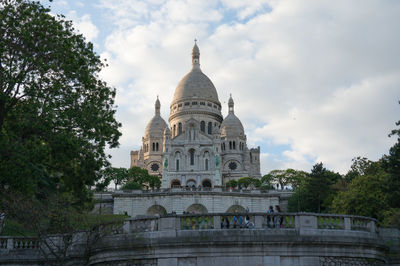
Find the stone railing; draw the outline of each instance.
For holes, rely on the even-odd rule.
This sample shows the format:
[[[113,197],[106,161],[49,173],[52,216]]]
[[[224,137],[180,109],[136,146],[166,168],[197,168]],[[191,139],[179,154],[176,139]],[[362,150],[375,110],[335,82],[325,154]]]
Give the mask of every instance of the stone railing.
[[[29,249],[33,250],[35,249],[39,249],[40,245],[40,241],[35,238],[17,237],[6,237],[0,236],[0,250],[3,249],[9,250],[14,249]]]
[[[176,231],[193,230],[250,230],[254,229],[261,230],[298,230],[305,229],[362,231],[375,234],[377,230],[375,219],[361,216],[337,215],[306,213],[279,213],[275,214],[257,213],[216,213],[212,214],[189,214],[160,216],[150,216],[126,219],[121,229],[120,227],[112,231],[112,235],[146,232],[167,231],[172,230]],[[39,249],[41,242],[34,238],[14,237],[0,237],[0,250],[14,250],[18,249],[31,250]]]
[[[205,230],[228,229],[264,229],[268,230],[293,229],[298,229],[341,230],[363,231],[372,233],[376,233],[376,219],[359,216],[304,213],[278,213],[274,214],[258,213],[215,213],[213,214],[193,214],[171,215],[160,217],[154,216],[150,216],[139,218],[133,218],[126,220],[123,228],[124,233],[159,231],[172,230]]]
[[[160,193],[183,192],[217,192],[232,193],[251,194],[255,194],[280,193],[284,192],[289,193],[293,191],[287,189],[281,190],[271,190],[249,189],[235,189],[237,188],[232,189],[224,187],[215,187],[211,188],[205,187],[187,187],[175,186],[177,187],[167,188],[154,189],[144,190],[119,190],[115,191],[115,194],[141,194]]]

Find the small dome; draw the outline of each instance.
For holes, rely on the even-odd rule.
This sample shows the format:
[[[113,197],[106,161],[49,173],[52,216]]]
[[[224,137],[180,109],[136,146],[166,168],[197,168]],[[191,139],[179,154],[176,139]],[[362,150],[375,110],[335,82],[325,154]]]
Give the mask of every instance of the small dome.
[[[222,121],[221,126],[221,136],[226,137],[240,137],[244,136],[244,129],[242,124],[238,117],[234,114],[234,102],[231,94],[228,102],[229,112],[227,117]]]
[[[221,124],[221,136],[224,137],[243,137],[244,135],[244,129],[242,124],[238,117],[232,113],[229,113],[227,117],[225,118]]]
[[[157,95],[157,99],[155,103],[155,114],[151,120],[149,122],[146,127],[144,136],[147,138],[151,136],[152,137],[156,137],[158,138],[163,136],[164,132],[164,130],[169,127],[168,126],[167,124],[161,116],[160,113],[160,106],[161,108],[160,102]]]
[[[145,132],[145,137],[162,137],[164,132],[165,128],[168,127],[166,122],[164,120],[160,115],[155,115],[149,122],[146,127]]]

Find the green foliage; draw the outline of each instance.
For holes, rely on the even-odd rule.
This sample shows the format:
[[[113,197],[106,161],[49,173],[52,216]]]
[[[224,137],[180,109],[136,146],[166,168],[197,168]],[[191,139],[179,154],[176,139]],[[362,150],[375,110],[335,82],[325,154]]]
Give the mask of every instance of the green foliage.
[[[274,187],[272,183],[273,179],[273,176],[269,174],[267,174],[262,177],[260,183],[261,181],[261,188],[264,189],[274,189]]]
[[[249,185],[252,184],[252,178],[250,177],[243,177],[239,179],[238,180],[238,185],[239,187],[243,187],[248,188]]]
[[[121,134],[118,130],[120,124],[114,119],[115,111],[114,102],[115,90],[99,79],[98,75],[104,64],[93,50],[93,45],[86,42],[82,35],[75,34],[71,22],[65,20],[61,17],[55,17],[38,2],[22,0],[2,1],[0,13],[0,87],[0,185],[8,184],[10,189],[34,196],[39,199],[49,199],[59,185],[61,193],[70,193],[75,202],[77,198],[81,206],[91,198],[87,188],[93,185],[101,176],[101,169],[109,165],[108,159],[104,151],[107,145],[112,148],[118,146],[118,139]]]
[[[136,182],[132,181],[125,183],[122,187],[123,190],[138,190],[142,189],[142,185]]]
[[[148,170],[135,166],[129,169],[123,168],[113,168],[111,167],[105,170],[104,173],[103,182],[97,184],[97,188],[100,189],[107,186],[111,182],[109,181],[114,181],[116,185],[122,185],[121,188],[126,190],[133,189],[139,189],[158,188],[162,185],[159,176],[149,175]]]
[[[332,211],[335,213],[359,215],[377,218],[377,219],[381,219],[383,214],[382,211],[388,208],[388,198],[386,192],[385,194],[386,181],[388,177],[387,173],[382,171],[375,175],[361,175],[357,177],[351,182],[346,191],[339,192],[332,202]]]
[[[263,176],[261,180],[263,186],[268,187],[273,187],[273,184],[279,184],[280,188],[284,188],[286,186],[290,185],[293,189],[297,189],[302,181],[306,178],[307,174],[306,172],[292,169],[287,169],[285,170],[273,170],[268,173],[268,174]]]
[[[7,192],[7,197],[0,202],[0,207],[6,214],[6,232],[12,235],[44,237],[50,234],[59,234],[57,233],[69,234],[80,231],[91,230],[93,227],[113,223],[121,223],[125,217],[121,215],[100,215],[87,213],[76,208],[71,204],[71,194],[65,193],[56,193],[51,196],[50,200],[46,201],[40,201],[30,195],[25,195],[18,192]]]
[[[122,167],[118,168],[112,167],[108,167],[110,168],[106,168],[103,172],[103,177],[102,181],[97,183],[96,185],[96,189],[97,191],[101,191],[109,185],[111,181],[113,181],[115,185],[115,189],[117,189],[117,186],[122,184],[128,180],[129,176],[129,170],[125,168]]]
[[[361,215],[374,217],[381,221],[382,225],[399,227],[400,223],[399,213],[400,205],[400,129],[394,129],[389,136],[397,136],[397,142],[390,149],[388,155],[384,155],[381,159],[375,162],[367,159],[358,157],[354,159],[350,171],[346,174],[345,179],[346,184],[337,195],[332,202],[332,211],[341,213]],[[395,125],[400,126],[400,120]]]
[[[260,188],[261,186],[261,180],[257,178],[251,178],[251,184],[256,188]]]
[[[391,208],[391,209],[383,211],[383,218],[382,225],[386,227],[392,227],[399,228],[400,230],[400,208]]]
[[[231,180],[226,183],[226,187],[230,187],[235,188],[238,186],[238,182],[235,180]]]
[[[299,182],[300,186],[296,190],[294,194],[289,201],[288,209],[291,211],[297,211],[316,212],[320,213],[329,211],[329,208],[333,199],[335,192],[331,187],[342,177],[337,173],[335,173],[324,168],[322,163],[317,163],[319,164],[314,165],[311,172],[303,181]]]

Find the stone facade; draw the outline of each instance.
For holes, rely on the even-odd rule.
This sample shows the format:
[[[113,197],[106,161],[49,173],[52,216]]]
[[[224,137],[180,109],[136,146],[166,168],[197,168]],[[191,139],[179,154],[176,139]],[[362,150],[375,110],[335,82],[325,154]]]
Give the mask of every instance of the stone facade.
[[[219,100],[217,91],[212,82],[200,69],[200,54],[198,46],[195,44],[192,51],[192,69],[179,83],[175,91],[173,100],[170,106],[169,127],[160,114],[160,102],[158,97],[155,104],[155,115],[147,125],[140,150],[131,152],[131,166],[138,166],[149,170],[150,174],[162,176],[162,187],[167,188],[178,186],[199,186],[208,187],[223,186],[228,180],[249,176],[260,178],[260,147],[249,149],[247,145],[247,140],[242,123],[234,113],[234,103],[231,96],[228,103],[229,113],[225,119],[222,117],[221,110],[222,106]]]

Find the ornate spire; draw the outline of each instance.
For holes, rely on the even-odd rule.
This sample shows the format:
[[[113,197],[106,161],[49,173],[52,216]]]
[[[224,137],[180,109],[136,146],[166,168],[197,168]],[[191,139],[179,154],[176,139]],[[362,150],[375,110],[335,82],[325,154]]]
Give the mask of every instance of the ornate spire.
[[[155,115],[160,115],[160,105],[161,107],[160,103],[158,95],[157,94],[157,99],[155,103]]]
[[[193,46],[192,53],[192,63],[193,67],[198,67],[200,65],[199,61],[200,53],[199,49],[197,45],[197,39],[193,40],[195,41],[194,48]]]
[[[228,102],[229,112],[230,113],[234,114],[234,102],[231,94],[230,93],[230,97]]]

